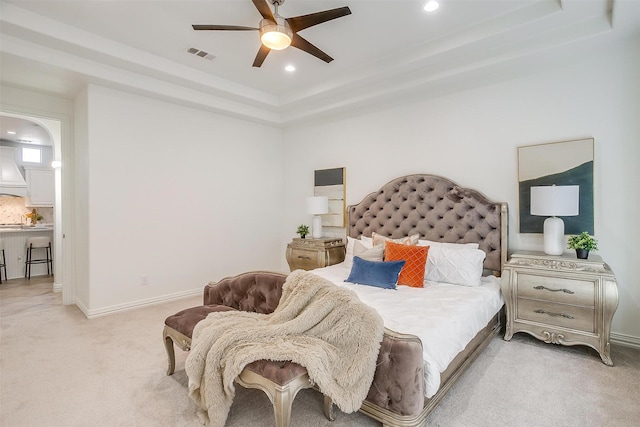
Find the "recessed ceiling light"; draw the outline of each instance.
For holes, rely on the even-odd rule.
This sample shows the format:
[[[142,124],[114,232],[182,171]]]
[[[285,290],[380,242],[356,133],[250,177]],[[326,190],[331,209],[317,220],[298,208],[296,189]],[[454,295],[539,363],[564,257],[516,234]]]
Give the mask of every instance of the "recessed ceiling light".
[[[14,131],[7,131],[8,134],[14,135],[17,133]]]
[[[435,0],[429,0],[425,5],[423,9],[427,12],[432,12],[439,8],[439,3]]]
[[[287,65],[285,68],[286,71],[291,72],[295,71],[296,70],[295,66],[291,65]]]

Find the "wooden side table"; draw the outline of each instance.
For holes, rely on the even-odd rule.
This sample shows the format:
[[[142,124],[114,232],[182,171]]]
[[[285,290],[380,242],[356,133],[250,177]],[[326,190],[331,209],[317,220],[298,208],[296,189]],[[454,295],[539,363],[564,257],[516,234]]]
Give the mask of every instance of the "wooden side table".
[[[539,252],[519,252],[513,254],[503,268],[501,285],[506,304],[507,323],[506,327],[505,340],[510,340],[515,332],[525,332],[547,343],[566,345],[587,345],[598,351],[603,362],[609,366],[613,365],[610,355],[610,345],[609,341],[611,322],[618,304],[618,291],[615,277],[609,266],[597,255],[590,255],[588,260],[577,259],[575,255],[567,253],[559,256],[552,256]]]
[[[346,252],[345,244],[341,238],[321,238],[317,239],[309,238],[295,238],[287,245],[286,258],[292,272],[297,269],[310,270],[327,266],[339,263],[344,260]]]

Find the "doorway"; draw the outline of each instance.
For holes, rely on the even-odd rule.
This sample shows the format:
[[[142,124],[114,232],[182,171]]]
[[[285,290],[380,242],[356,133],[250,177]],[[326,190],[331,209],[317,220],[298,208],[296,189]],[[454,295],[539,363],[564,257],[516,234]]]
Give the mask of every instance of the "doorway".
[[[64,261],[68,257],[69,249],[65,240],[65,234],[63,229],[65,210],[63,204],[63,187],[62,182],[63,146],[68,136],[68,119],[64,118],[48,117],[32,115],[27,112],[11,112],[3,108],[0,112],[0,116],[19,118],[36,124],[43,128],[48,134],[52,141],[54,174],[55,178],[55,198],[53,220],[54,225],[53,230],[53,256],[54,264],[53,268],[54,276],[53,291],[62,292],[62,298],[63,304],[73,304],[75,299],[71,280],[72,276],[66,267],[69,263]]]

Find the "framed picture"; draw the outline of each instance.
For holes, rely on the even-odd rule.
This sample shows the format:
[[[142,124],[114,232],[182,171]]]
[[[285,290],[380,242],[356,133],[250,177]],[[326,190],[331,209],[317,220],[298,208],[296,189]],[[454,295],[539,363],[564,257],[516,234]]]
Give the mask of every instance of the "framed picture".
[[[322,216],[322,226],[337,227],[345,227],[345,213],[346,209],[345,202],[345,187],[346,169],[344,168],[338,168],[318,170],[314,170],[314,196],[327,196],[329,203],[329,213]]]
[[[594,187],[593,180],[594,148],[594,138],[518,147],[519,210],[519,221],[520,233],[542,233],[546,217],[530,215],[531,190],[532,186],[571,185],[579,185],[579,211],[577,216],[562,217],[565,227],[565,234],[579,234],[584,231],[594,234]]]

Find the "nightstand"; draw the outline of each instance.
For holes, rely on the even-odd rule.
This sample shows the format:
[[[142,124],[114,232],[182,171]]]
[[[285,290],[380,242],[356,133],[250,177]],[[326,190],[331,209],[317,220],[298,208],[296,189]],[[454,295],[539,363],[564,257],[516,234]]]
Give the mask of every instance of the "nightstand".
[[[310,270],[327,266],[339,263],[344,260],[346,252],[345,244],[341,238],[321,238],[317,239],[309,238],[304,239],[300,238],[295,238],[287,245],[286,258],[292,272],[297,269]]]
[[[615,277],[609,266],[597,255],[590,255],[588,260],[577,259],[575,255],[567,253],[559,256],[546,255],[542,252],[519,252],[513,254],[503,268],[501,286],[506,305],[506,331],[504,339],[509,341],[516,332],[525,332],[547,343],[566,345],[588,345],[596,350],[605,364],[612,366],[609,341],[611,322],[618,304],[618,291]]]

